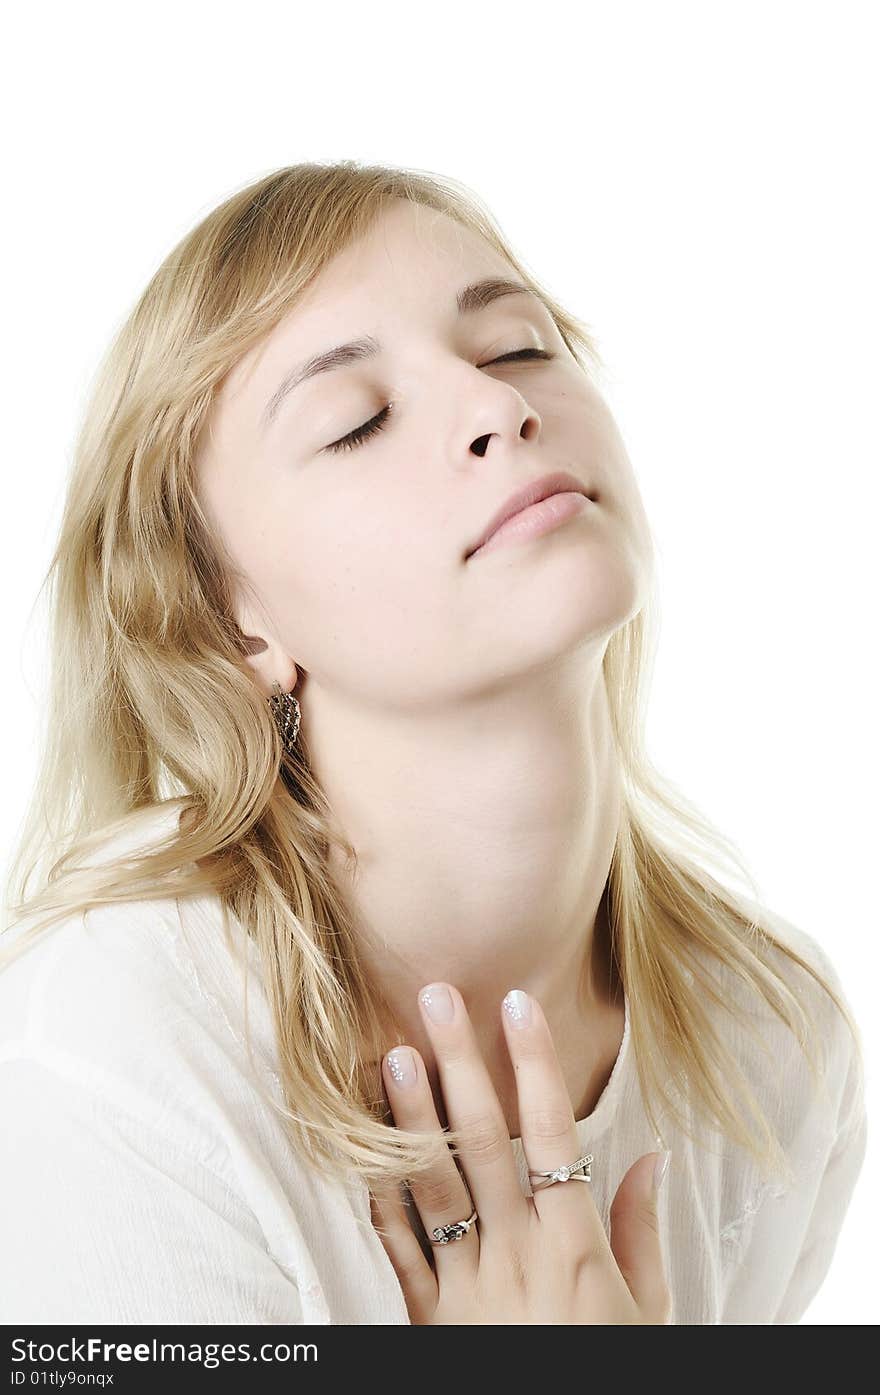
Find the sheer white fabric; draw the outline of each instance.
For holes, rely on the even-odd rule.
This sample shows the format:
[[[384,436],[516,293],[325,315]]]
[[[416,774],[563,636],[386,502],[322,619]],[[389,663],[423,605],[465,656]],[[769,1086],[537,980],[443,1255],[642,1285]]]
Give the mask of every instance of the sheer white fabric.
[[[225,938],[218,902],[206,897],[105,907],[63,920],[0,975],[0,1323],[407,1324],[408,1318],[398,1280],[370,1221],[368,1191],[357,1178],[338,1186],[299,1159],[269,1101],[281,1099],[271,1018],[254,947],[234,920],[232,943]],[[831,1056],[827,1091],[815,1098],[803,1058],[768,1014],[759,1022],[772,1051],[764,1057],[746,1031],[733,1037],[738,1060],[781,1133],[797,1174],[792,1186],[766,1183],[746,1156],[716,1134],[695,1143],[670,1126],[658,1140],[648,1126],[635,1073],[628,1004],[623,1041],[613,1073],[593,1113],[577,1125],[584,1151],[594,1153],[592,1192],[607,1230],[612,1196],[632,1161],[660,1145],[672,1148],[672,1161],[660,1196],[660,1218],[675,1324],[786,1324],[798,1322],[826,1275],[864,1156],[866,1136],[863,1084],[848,1036],[827,1003],[819,1009]],[[812,938],[776,916],[773,926],[840,985],[826,954]],[[254,1062],[249,1062],[244,1037],[244,955],[248,959],[247,1008]],[[512,1141],[524,1193],[529,1189],[521,1141]],[[157,834],[179,811],[172,803],[154,815]]]

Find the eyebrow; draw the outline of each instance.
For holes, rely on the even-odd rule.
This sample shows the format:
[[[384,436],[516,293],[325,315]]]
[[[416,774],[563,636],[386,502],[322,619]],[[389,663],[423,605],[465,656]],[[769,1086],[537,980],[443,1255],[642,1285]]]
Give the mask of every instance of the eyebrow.
[[[287,374],[267,404],[262,415],[262,429],[267,429],[274,419],[284,399],[300,384],[311,378],[377,355],[382,346],[372,335],[336,346],[307,359]],[[535,290],[520,282],[499,277],[489,277],[468,285],[456,294],[456,306],[459,317],[480,311],[500,298],[518,294],[526,294],[536,299],[539,304],[544,305],[544,300]]]

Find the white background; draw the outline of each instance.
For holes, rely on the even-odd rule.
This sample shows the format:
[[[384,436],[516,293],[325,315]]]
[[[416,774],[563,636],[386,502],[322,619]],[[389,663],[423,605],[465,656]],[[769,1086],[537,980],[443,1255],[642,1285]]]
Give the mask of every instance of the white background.
[[[772,906],[818,938],[831,953],[865,1035],[871,1120],[877,1116],[877,583],[880,296],[878,292],[878,7],[868,3],[546,3],[337,5],[246,4],[46,5],[10,19],[4,88],[5,460],[0,473],[4,618],[8,650],[2,699],[5,786],[0,837],[10,847],[33,779],[35,718],[43,679],[42,637],[30,612],[54,542],[75,430],[97,358],[157,264],[193,223],[234,189],[284,163],[346,157],[437,170],[462,180],[482,195],[538,279],[592,326],[610,371],[602,386],[627,442],[659,545],[663,618],[648,729],[654,761],[741,848]],[[873,1139],[830,1273],[805,1323],[876,1323],[873,1244],[877,1231],[877,1147]]]

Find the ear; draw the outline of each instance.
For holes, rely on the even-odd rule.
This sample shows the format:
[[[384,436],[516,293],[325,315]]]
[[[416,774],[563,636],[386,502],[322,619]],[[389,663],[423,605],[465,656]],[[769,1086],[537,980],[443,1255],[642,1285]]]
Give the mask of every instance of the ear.
[[[297,665],[275,638],[265,618],[256,614],[250,607],[242,606],[236,616],[241,634],[245,662],[252,671],[257,689],[266,700],[275,693],[275,683],[279,685],[284,693],[292,691],[298,680]]]

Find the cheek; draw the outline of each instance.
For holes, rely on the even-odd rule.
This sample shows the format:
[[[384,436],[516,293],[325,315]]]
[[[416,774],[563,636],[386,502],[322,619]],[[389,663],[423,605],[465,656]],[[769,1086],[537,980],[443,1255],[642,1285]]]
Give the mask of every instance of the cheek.
[[[327,509],[309,519],[303,515],[280,528],[276,520],[263,535],[264,555],[257,563],[263,576],[266,596],[282,640],[292,657],[319,681],[367,696],[369,689],[379,701],[392,694],[400,699],[410,686],[415,695],[448,667],[453,583],[449,562],[444,568],[437,524],[425,536],[390,527],[386,511],[343,510],[336,506],[331,523]]]

